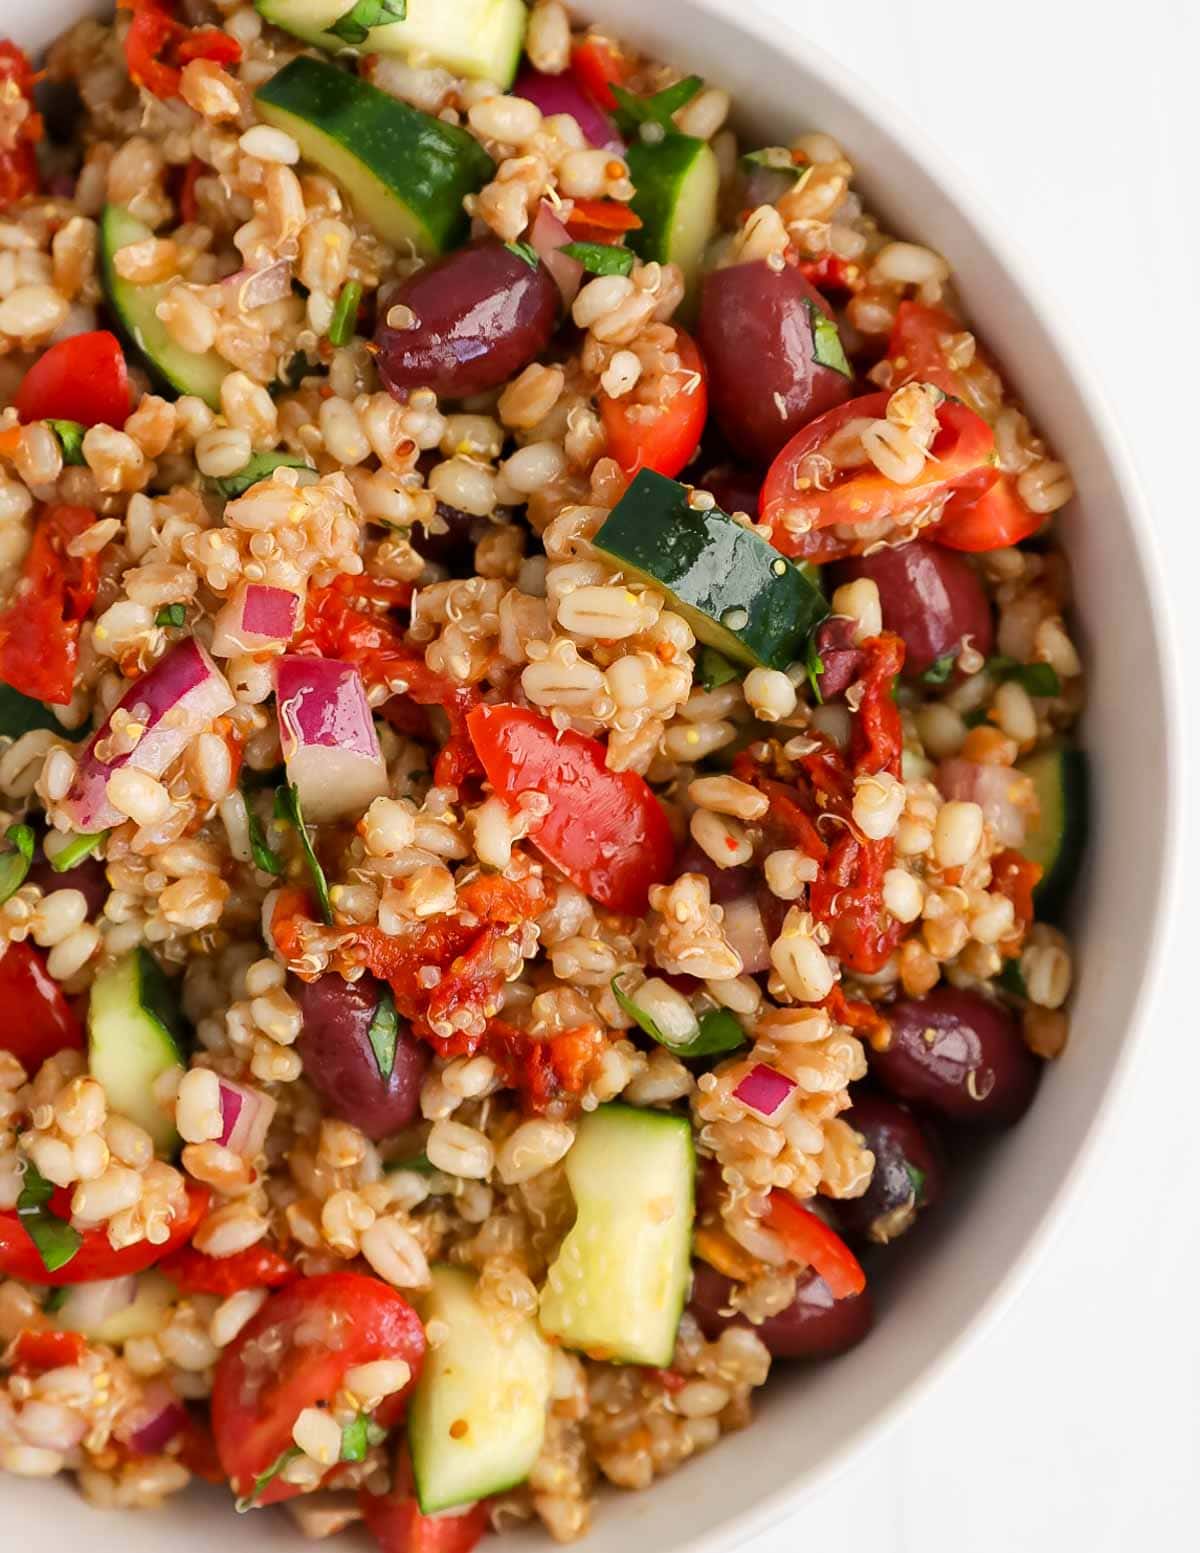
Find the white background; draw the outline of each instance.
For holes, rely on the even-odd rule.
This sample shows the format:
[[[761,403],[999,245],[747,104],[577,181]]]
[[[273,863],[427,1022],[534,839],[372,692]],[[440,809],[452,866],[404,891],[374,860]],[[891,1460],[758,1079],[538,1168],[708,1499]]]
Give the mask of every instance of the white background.
[[[1152,1033],[1088,1183],[1015,1307],[894,1430],[779,1529],[748,1544],[747,1553],[852,1547],[872,1553],[1103,1553],[1200,1547],[1200,1041],[1197,964],[1200,911],[1187,899],[1199,852],[1191,838],[1166,994],[1156,1005]],[[955,159],[1028,253],[1030,280],[1082,338],[1131,445],[1160,533],[1178,647],[1188,644],[1198,608],[1200,480],[1200,7],[1181,0],[759,0],[905,110]],[[1195,732],[1190,729],[1190,771],[1197,772]]]

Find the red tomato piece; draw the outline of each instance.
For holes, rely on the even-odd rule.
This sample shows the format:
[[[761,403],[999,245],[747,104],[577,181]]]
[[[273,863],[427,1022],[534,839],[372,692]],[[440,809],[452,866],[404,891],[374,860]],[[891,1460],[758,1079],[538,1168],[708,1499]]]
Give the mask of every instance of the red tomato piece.
[[[678,329],[676,348],[682,367],[673,375],[670,396],[660,405],[652,406],[636,402],[636,394],[617,400],[601,393],[599,403],[609,453],[629,478],[645,467],[672,478],[682,470],[698,448],[705,426],[708,400],[706,370],[699,350],[688,334]]]
[[[382,1553],[470,1553],[489,1526],[485,1503],[480,1502],[460,1512],[430,1517],[422,1515],[416,1502],[411,1464],[406,1446],[402,1444],[396,1454],[391,1488],[385,1496],[360,1492],[360,1504],[367,1527],[377,1542]]]
[[[95,514],[83,507],[55,506],[45,509],[38,522],[19,583],[7,608],[0,615],[0,680],[30,697],[55,704],[65,704],[71,700],[78,657],[80,626],[90,610],[98,586],[99,566],[97,557],[75,558],[68,554],[67,545],[95,522]]]
[[[575,240],[615,245],[628,232],[640,229],[643,223],[628,205],[612,199],[581,199],[574,199],[571,213],[564,218],[564,223]]]
[[[674,843],[664,810],[643,777],[631,771],[617,772],[607,769],[603,745],[574,731],[559,732],[547,716],[511,705],[475,707],[467,716],[468,731],[488,778],[497,794],[514,804],[522,792],[542,793],[550,799],[550,811],[530,836],[535,845],[593,900],[613,911],[636,916],[645,910],[648,888],[668,877],[674,861]]]
[[[10,1363],[13,1368],[25,1372],[39,1373],[65,1366],[77,1365],[87,1349],[86,1339],[79,1333],[53,1330],[41,1331],[25,1330],[19,1334],[11,1350]]]
[[[115,1251],[103,1227],[82,1232],[82,1242],[74,1257],[56,1272],[48,1272],[16,1211],[0,1212],[0,1274],[45,1286],[65,1286],[110,1279],[145,1271],[190,1239],[208,1207],[210,1195],[206,1188],[187,1184],[188,1205],[185,1213],[172,1222],[166,1243],[157,1244],[146,1241]],[[49,1205],[52,1212],[64,1219],[69,1216],[70,1191],[56,1192]]]
[[[89,331],[58,342],[43,353],[23,377],[14,402],[22,422],[50,419],[74,420],[88,427],[103,424],[121,428],[130,412],[131,397],[125,358],[117,338],[107,330]]]
[[[424,1330],[411,1304],[381,1280],[359,1274],[337,1272],[299,1280],[272,1295],[221,1356],[216,1368],[211,1409],[212,1425],[221,1463],[236,1493],[243,1497],[291,1444],[294,1421],[305,1407],[332,1403],[348,1369],[378,1359],[403,1359],[411,1366],[412,1382],[400,1396],[406,1396],[418,1378],[425,1350]],[[275,1476],[255,1502],[263,1506],[292,1497],[299,1489]]]
[[[188,1245],[159,1264],[159,1270],[185,1293],[217,1294],[226,1297],[242,1290],[281,1287],[300,1277],[298,1270],[284,1257],[271,1247],[259,1244],[225,1258],[209,1256]]]
[[[613,85],[622,85],[628,74],[628,65],[624,57],[608,40],[598,35],[589,35],[571,50],[571,72],[579,86],[598,104],[606,110],[615,109],[618,105],[611,89]]]
[[[968,398],[967,381],[958,367],[950,362],[951,341],[963,332],[963,326],[943,310],[912,301],[905,301],[900,304],[889,340],[887,356],[892,366],[896,386],[912,381],[930,382],[948,395],[966,402]]]
[[[763,487],[760,506],[762,520],[772,527],[772,543],[785,554],[823,562],[857,552],[857,545],[851,536],[828,531],[888,520],[899,528],[954,492],[974,501],[996,481],[998,472],[992,461],[995,437],[985,421],[963,405],[947,399],[937,408],[938,430],[920,476],[904,486],[891,481],[871,465],[830,473],[814,468],[812,458],[853,419],[883,419],[890,394],[883,391],[848,401],[810,422],[787,443],[771,465]]]
[[[1010,475],[1001,475],[992,486],[975,500],[952,494],[938,524],[930,530],[929,537],[944,546],[962,551],[979,553],[1014,546],[1041,528],[1046,519],[1028,508],[1017,493],[1015,482]]]
[[[773,1189],[770,1195],[770,1205],[765,1222],[784,1242],[789,1254],[798,1262],[812,1267],[825,1281],[836,1300],[860,1294],[866,1286],[866,1275],[853,1253],[840,1237],[815,1214],[803,1207],[781,1189]]]
[[[39,179],[34,144],[41,139],[43,130],[41,116],[32,109],[32,93],[36,78],[28,57],[16,44],[8,40],[0,40],[0,101],[22,115],[6,138],[6,145],[0,151],[0,212],[25,196],[38,191]],[[17,110],[18,99],[24,99],[24,106]]]
[[[29,942],[9,943],[0,961],[0,1007],[4,1012],[0,1033],[0,1047],[17,1058],[31,1077],[49,1057],[65,1049],[81,1050],[83,1046],[82,1026],[56,982],[46,970],[44,955]]]
[[[125,41],[126,64],[131,80],[164,100],[179,95],[182,79],[182,67],[193,59],[210,59],[219,64],[236,63],[241,57],[241,45],[219,28],[208,27],[193,29],[176,20],[163,0],[118,0],[119,8],[134,12]]]

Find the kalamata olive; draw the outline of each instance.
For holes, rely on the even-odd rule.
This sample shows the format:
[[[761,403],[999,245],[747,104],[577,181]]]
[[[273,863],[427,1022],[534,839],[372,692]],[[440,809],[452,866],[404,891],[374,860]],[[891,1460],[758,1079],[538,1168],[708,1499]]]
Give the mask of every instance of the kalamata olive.
[[[1041,1066],[1023,1042],[1017,1021],[1008,1010],[977,993],[945,986],[937,988],[921,999],[899,1001],[885,1010],[891,1034],[885,1050],[869,1052],[871,1068],[876,1080],[895,1097],[958,1123],[984,1128],[1010,1125],[1022,1116],[1032,1101]]]
[[[397,397],[424,385],[445,398],[457,399],[484,392],[512,378],[545,349],[554,333],[559,309],[559,289],[541,262],[532,263],[498,240],[484,238],[417,272],[393,290],[375,336],[378,369],[385,386]],[[406,328],[393,327],[388,321],[402,305],[412,316]]]
[[[908,1109],[883,1096],[862,1095],[841,1118],[862,1136],[876,1159],[870,1184],[864,1196],[838,1201],[838,1223],[848,1234],[885,1244],[907,1231],[920,1213],[936,1203],[942,1192],[942,1167],[929,1133]]]
[[[850,398],[853,378],[818,360],[825,346],[815,339],[816,319],[831,319],[828,303],[794,265],[775,271],[764,260],[737,264],[712,271],[704,278],[697,335],[708,370],[710,405],[726,437],[737,455],[766,465],[802,425]]]
[[[425,560],[445,567],[451,576],[468,576],[474,573],[474,535],[477,528],[483,532],[490,526],[488,521],[462,511],[439,500],[436,505],[436,515],[445,525],[445,529],[438,532],[429,532],[422,523],[414,524],[408,533],[414,549]]]
[[[917,540],[901,546],[883,549],[839,563],[834,571],[836,584],[867,577],[877,583],[884,627],[902,637],[906,648],[904,672],[913,678],[926,672],[939,658],[960,652],[965,638],[986,657],[991,652],[993,641],[992,609],[976,571],[963,555],[932,543]]]
[[[32,863],[25,881],[38,886],[44,893],[67,889],[77,890],[84,895],[88,917],[93,918],[100,913],[110,893],[104,862],[94,857],[87,857],[73,867],[57,873],[44,856],[39,854]]]
[[[800,1275],[793,1304],[757,1325],[740,1315],[730,1313],[731,1280],[705,1263],[693,1262],[694,1280],[689,1308],[709,1341],[715,1340],[727,1328],[736,1326],[752,1329],[776,1359],[822,1358],[842,1353],[857,1344],[872,1327],[873,1307],[870,1290],[836,1301],[824,1280],[812,1270]]]
[[[821,698],[826,702],[844,693],[866,668],[867,658],[863,650],[855,644],[856,622],[844,616],[830,616],[818,626],[814,639],[814,647],[823,667],[817,677]]]
[[[718,507],[725,513],[742,511],[757,519],[759,495],[763,477],[753,471],[733,463],[722,463],[707,469],[697,482],[698,486],[712,494]]]
[[[333,972],[308,983],[296,982],[293,988],[304,1020],[297,1045],[305,1076],[334,1116],[356,1125],[371,1139],[383,1138],[410,1124],[418,1114],[421,1083],[429,1063],[429,1050],[414,1038],[405,1022],[400,1019],[394,1060],[389,1077],[383,1078],[368,1034],[379,1003],[381,984],[368,975],[351,984]]]

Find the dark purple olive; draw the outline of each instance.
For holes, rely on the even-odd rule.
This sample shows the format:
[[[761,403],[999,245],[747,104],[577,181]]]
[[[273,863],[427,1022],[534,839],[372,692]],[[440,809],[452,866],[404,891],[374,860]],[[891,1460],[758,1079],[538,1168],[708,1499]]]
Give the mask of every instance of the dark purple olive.
[[[921,999],[896,1002],[886,1010],[891,1034],[886,1050],[869,1052],[871,1068],[876,1080],[895,1097],[957,1123],[986,1128],[1009,1126],[1024,1114],[1032,1100],[1041,1066],[1025,1044],[1016,1019],[1003,1007],[974,992],[940,986]]]
[[[709,1341],[715,1340],[725,1329],[734,1326],[752,1329],[776,1359],[822,1358],[840,1354],[857,1344],[869,1331],[874,1316],[870,1290],[836,1301],[824,1280],[813,1271],[800,1276],[793,1304],[760,1324],[752,1324],[745,1317],[730,1313],[729,1297],[733,1287],[732,1281],[705,1263],[693,1262],[694,1280],[689,1308]]]
[[[918,540],[898,547],[883,549],[839,563],[834,569],[835,585],[860,578],[869,578],[877,583],[884,627],[902,637],[906,647],[904,671],[909,676],[919,676],[948,653],[958,654],[966,637],[985,657],[992,651],[993,626],[991,606],[977,574],[963,555],[935,544]]]
[[[814,649],[822,665],[817,681],[822,699],[828,701],[843,694],[867,668],[867,654],[854,642],[857,623],[844,616],[830,616],[819,625],[814,640]]]
[[[709,882],[711,901],[722,905],[755,893],[758,872],[750,867],[742,865],[721,869],[694,840],[689,840],[677,856],[676,876],[686,873],[702,874]]]
[[[351,984],[334,972],[307,983],[295,982],[294,991],[304,1020],[297,1045],[307,1079],[321,1097],[331,1114],[360,1128],[370,1139],[381,1139],[409,1125],[418,1115],[421,1084],[429,1063],[429,1050],[413,1037],[406,1023],[400,1019],[391,1074],[383,1078],[368,1034],[379,1003],[381,984],[368,975]]]
[[[38,886],[45,894],[62,889],[79,890],[85,898],[88,918],[92,918],[100,913],[110,893],[104,862],[94,857],[87,857],[73,867],[62,872],[56,872],[45,857],[39,854],[32,863],[25,881]]]
[[[512,378],[547,348],[557,323],[560,293],[548,270],[495,239],[484,238],[413,274],[389,295],[389,306],[376,332],[377,365],[384,384],[398,399],[417,387],[430,387],[441,397],[458,399],[484,392]],[[400,304],[413,314],[410,327],[392,328],[386,320]]]
[[[757,519],[762,477],[753,471],[731,463],[721,463],[707,470],[697,482],[698,486],[712,494],[718,507],[725,513],[742,511]]]
[[[424,560],[445,567],[452,576],[465,576],[474,574],[474,534],[477,527],[482,531],[489,526],[488,522],[438,500],[435,513],[446,525],[445,530],[435,533],[427,531],[423,524],[414,525],[409,533],[413,547]]]
[[[941,1196],[943,1180],[942,1166],[929,1133],[908,1109],[882,1096],[863,1095],[841,1118],[862,1136],[876,1159],[870,1184],[864,1196],[838,1202],[838,1224],[849,1234],[885,1245],[908,1230],[919,1214],[935,1204]]]
[[[828,303],[794,265],[775,271],[764,260],[728,266],[709,272],[703,283],[697,336],[709,371],[708,392],[713,412],[733,450],[741,457],[766,465],[802,425],[851,397],[853,378],[817,360],[826,347],[815,339],[816,319],[831,319]],[[828,343],[836,345],[835,329]]]

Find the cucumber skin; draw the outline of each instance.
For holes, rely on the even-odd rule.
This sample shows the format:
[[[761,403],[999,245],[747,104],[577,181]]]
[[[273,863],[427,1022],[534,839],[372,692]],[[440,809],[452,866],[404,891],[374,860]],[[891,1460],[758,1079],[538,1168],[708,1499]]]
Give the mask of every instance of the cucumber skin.
[[[166,977],[146,948],[141,945],[94,982],[88,1016],[88,1067],[108,1089],[122,1089],[113,1071],[113,1058],[122,1056],[111,1027],[123,1013],[127,1022],[133,1012],[158,1026],[153,1036],[161,1043],[160,1063],[153,1073],[147,1072],[145,1091],[138,1099],[147,1103],[139,1108],[126,1105],[124,1113],[150,1133],[160,1157],[171,1157],[180,1142],[172,1120],[152,1107],[150,1092],[154,1080],[171,1065],[186,1068],[186,1033]],[[97,1020],[107,1021],[98,1041]],[[128,1001],[128,1008],[121,1010],[118,1003]],[[115,998],[110,994],[115,984]]]
[[[676,262],[682,265],[689,294],[694,292],[701,256],[716,225],[716,181],[713,177],[712,206],[706,221],[707,230],[690,255],[678,251],[682,216],[696,214],[680,209],[687,198],[695,199],[694,181],[711,173],[701,164],[715,157],[705,141],[673,132],[660,142],[646,142],[635,136],[625,155],[635,191],[630,207],[644,225],[628,234],[627,243],[645,262]]]
[[[476,140],[463,130],[426,115],[327,62],[300,55],[256,91],[255,101],[263,118],[295,135],[300,129],[302,153],[324,166],[320,157],[305,147],[303,140],[317,137],[334,145],[343,157],[355,162],[378,188],[368,190],[371,202],[380,198],[392,201],[404,217],[385,225],[367,205],[367,193],[350,189],[355,204],[388,241],[410,239],[426,257],[433,257],[465,239],[470,224],[461,202],[489,179],[495,166]]]
[[[1052,858],[1045,860],[1045,855],[1034,860],[1043,861],[1046,871],[1035,888],[1033,897],[1039,920],[1059,921],[1067,907],[1081,864],[1087,840],[1090,793],[1090,774],[1084,752],[1073,746],[1063,747],[1037,752],[1017,767],[1033,777],[1037,786],[1042,788],[1036,772],[1048,761],[1054,761],[1061,806],[1062,830]]]

